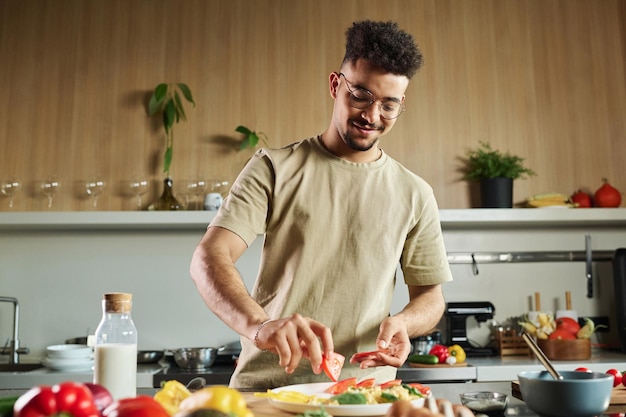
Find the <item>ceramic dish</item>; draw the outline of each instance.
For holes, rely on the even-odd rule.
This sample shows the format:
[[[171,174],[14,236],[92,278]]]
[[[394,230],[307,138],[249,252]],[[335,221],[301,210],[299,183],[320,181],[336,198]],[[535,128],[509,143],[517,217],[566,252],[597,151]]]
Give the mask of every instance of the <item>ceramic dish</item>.
[[[87,345],[69,344],[62,345],[54,345],[46,347],[46,353],[48,358],[68,359],[77,358],[88,358],[93,356],[93,349]]]
[[[333,416],[384,416],[391,406],[391,403],[383,404],[353,405],[323,405],[324,410]],[[302,384],[286,386],[274,389],[273,392],[288,391],[295,391],[310,395],[315,395],[319,397],[329,397],[332,395],[323,392],[328,388],[335,383],[330,382],[328,383],[318,383]],[[319,410],[322,405],[307,404],[286,402],[268,398],[268,401],[274,406],[282,410],[294,413],[303,413],[308,410]],[[426,400],[422,398],[410,402],[416,407],[422,407]]]
[[[43,363],[46,367],[54,370],[65,371],[87,371],[92,369],[94,365],[94,361],[93,357],[86,358],[68,359],[62,359],[50,358],[46,357],[48,358],[44,358]]]

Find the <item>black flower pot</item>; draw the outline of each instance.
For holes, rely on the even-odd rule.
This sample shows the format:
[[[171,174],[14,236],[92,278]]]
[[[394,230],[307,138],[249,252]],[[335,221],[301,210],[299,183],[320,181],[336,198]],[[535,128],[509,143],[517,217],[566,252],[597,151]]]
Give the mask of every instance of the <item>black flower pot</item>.
[[[480,186],[481,208],[513,208],[513,178],[497,177],[495,178],[485,178],[480,180]]]

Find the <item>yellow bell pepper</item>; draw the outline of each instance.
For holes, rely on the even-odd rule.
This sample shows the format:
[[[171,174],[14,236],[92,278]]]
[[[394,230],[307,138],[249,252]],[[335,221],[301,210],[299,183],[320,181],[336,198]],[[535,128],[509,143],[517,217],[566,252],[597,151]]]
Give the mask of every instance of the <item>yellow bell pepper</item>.
[[[172,416],[177,413],[181,402],[191,395],[191,392],[181,382],[174,380],[169,380],[164,383],[161,389],[154,396],[155,401],[156,401],[163,406],[170,416]]]
[[[448,351],[450,355],[451,356],[456,358],[456,363],[461,363],[465,362],[466,358],[466,353],[462,347],[457,344],[448,347]]]
[[[245,400],[242,395],[238,390],[225,386],[217,385],[207,387],[194,392],[187,398],[181,402],[179,409],[187,412],[199,409],[212,409],[217,410],[235,417],[254,417],[252,412],[248,409]]]

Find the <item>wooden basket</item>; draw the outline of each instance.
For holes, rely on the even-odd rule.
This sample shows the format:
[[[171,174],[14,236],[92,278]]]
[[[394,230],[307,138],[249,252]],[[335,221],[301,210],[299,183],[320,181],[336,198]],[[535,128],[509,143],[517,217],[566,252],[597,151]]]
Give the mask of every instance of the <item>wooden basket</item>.
[[[527,356],[531,354],[530,349],[527,344],[521,336],[517,334],[517,330],[511,330],[497,331],[497,340],[501,358],[502,356]]]
[[[560,340],[550,340],[540,339],[536,341],[538,345],[550,360],[583,360],[591,358],[591,344],[590,339]]]

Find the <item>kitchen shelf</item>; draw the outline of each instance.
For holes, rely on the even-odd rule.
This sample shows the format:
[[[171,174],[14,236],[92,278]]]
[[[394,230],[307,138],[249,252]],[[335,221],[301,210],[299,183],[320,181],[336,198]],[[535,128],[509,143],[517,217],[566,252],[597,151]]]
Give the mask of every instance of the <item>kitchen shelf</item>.
[[[104,211],[102,212],[0,212],[0,230],[86,230],[113,229],[140,230],[144,229],[161,230],[185,230],[206,228],[217,212],[212,211]],[[546,208],[542,209],[443,209],[439,211],[443,230],[466,229],[505,228],[544,228],[626,227],[626,208],[608,209],[577,209]]]

